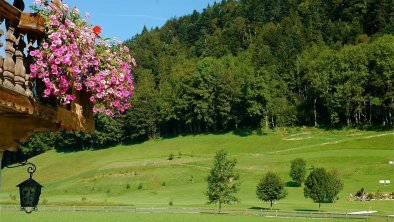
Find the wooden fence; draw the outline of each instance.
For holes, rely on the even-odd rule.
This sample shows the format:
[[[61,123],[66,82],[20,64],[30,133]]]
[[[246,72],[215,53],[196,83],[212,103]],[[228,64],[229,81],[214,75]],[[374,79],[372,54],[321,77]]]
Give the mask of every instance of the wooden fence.
[[[269,217],[286,218],[324,219],[342,219],[365,221],[394,221],[394,215],[364,214],[329,212],[299,211],[266,210],[260,209],[223,209],[221,213],[225,215],[244,216]],[[41,205],[38,210],[40,212],[92,212],[115,213],[157,213],[180,214],[214,214],[218,211],[214,208],[183,208],[177,207],[155,208],[156,207],[148,208],[140,208],[129,206],[51,206]],[[20,210],[19,206],[13,205],[0,206],[0,211],[18,211]]]

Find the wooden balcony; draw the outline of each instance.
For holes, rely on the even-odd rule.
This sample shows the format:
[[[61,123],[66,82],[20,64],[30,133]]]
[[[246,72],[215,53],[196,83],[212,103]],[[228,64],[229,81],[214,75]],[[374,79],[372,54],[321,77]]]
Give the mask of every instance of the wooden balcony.
[[[89,101],[89,95],[87,91],[74,92],[77,98],[76,101],[67,106],[59,105],[54,98],[42,98],[39,94],[41,82],[30,79],[29,67],[32,61],[29,55],[30,51],[35,49],[42,38],[45,38],[44,27],[44,21],[41,17],[27,13],[23,13],[24,8],[24,4],[23,0],[14,0],[13,6],[4,0],[0,0],[0,37],[5,35],[5,42],[0,41],[0,50],[4,50],[0,55],[0,153],[5,150],[14,151],[20,143],[26,140],[32,135],[38,132],[51,131],[62,129],[92,133],[94,130],[94,124],[92,112],[92,107]],[[5,30],[1,28],[5,22]]]

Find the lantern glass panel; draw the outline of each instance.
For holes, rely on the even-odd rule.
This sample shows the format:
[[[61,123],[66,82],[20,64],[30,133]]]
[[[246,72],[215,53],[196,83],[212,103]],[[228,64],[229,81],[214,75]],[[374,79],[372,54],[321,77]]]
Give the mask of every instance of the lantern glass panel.
[[[20,196],[21,206],[22,208],[29,207],[34,208],[37,206],[41,192],[41,188],[42,186],[34,180],[30,178],[22,183],[18,185],[18,186],[20,190]]]

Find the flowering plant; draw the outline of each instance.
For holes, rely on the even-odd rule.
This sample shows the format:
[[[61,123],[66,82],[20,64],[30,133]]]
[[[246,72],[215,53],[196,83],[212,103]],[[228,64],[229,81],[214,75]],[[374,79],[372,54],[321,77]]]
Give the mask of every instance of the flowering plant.
[[[111,116],[123,112],[130,107],[129,102],[132,95],[134,87],[133,86],[132,68],[136,65],[134,59],[131,57],[129,49],[117,40],[111,40],[100,38],[101,26],[92,27],[86,20],[82,18],[77,8],[70,9],[67,4],[61,4],[58,0],[56,4],[51,4],[46,0],[34,0],[36,5],[32,7],[33,10],[46,18],[45,24],[47,37],[41,43],[38,49],[30,51],[30,56],[32,56],[34,61],[30,66],[31,78],[41,79],[45,83],[44,97],[55,96],[65,105],[76,99],[74,94],[72,93],[73,89],[80,91],[83,89],[91,93],[90,100],[94,105],[93,112],[104,113]],[[85,17],[90,18],[88,12]]]

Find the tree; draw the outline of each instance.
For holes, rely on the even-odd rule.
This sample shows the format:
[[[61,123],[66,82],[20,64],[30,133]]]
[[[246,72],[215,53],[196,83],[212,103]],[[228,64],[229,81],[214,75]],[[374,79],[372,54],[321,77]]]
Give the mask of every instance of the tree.
[[[335,169],[329,172],[329,176],[331,177],[331,184],[330,182],[331,188],[330,186],[329,192],[331,192],[329,196],[333,197],[331,201],[332,202],[339,198],[337,196],[342,189],[343,189],[344,185],[344,183],[340,177],[339,171]]]
[[[268,172],[261,180],[257,186],[257,190],[256,193],[259,199],[263,201],[269,201],[270,203],[270,207],[272,210],[273,201],[277,201],[286,197],[287,196],[287,192],[284,187],[284,184],[282,180],[278,174],[273,172]]]
[[[336,173],[328,172],[323,168],[315,168],[310,174],[305,181],[304,194],[305,198],[310,198],[314,201],[319,203],[319,210],[322,202],[333,202],[337,197],[339,191],[343,189],[343,183],[338,174]]]
[[[138,73],[136,71],[136,76],[138,81],[136,85],[136,89],[132,99],[132,105],[131,109],[126,112],[124,116],[124,124],[125,134],[127,138],[133,141],[145,140],[148,139],[155,138],[158,130],[158,122],[159,114],[157,102],[158,93],[155,88],[155,84],[154,77],[151,71],[146,69],[140,69]]]
[[[306,174],[306,162],[304,159],[300,158],[297,158],[291,161],[291,163],[290,176],[294,182],[295,181],[300,187],[303,181],[304,182]]]
[[[208,189],[206,194],[208,197],[208,204],[219,203],[219,214],[221,211],[221,204],[230,204],[233,202],[238,202],[238,198],[233,195],[239,190],[239,185],[238,178],[239,180],[239,175],[233,172],[236,163],[236,159],[230,160],[227,157],[227,152],[224,150],[219,150],[216,154],[214,161],[214,165],[207,179],[208,185]]]

